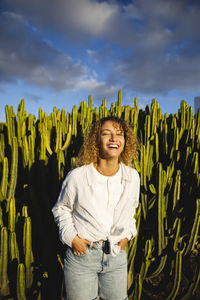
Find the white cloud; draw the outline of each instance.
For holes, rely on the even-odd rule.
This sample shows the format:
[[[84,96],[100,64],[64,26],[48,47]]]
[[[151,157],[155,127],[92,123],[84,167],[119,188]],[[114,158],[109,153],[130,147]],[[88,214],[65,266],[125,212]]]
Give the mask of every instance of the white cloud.
[[[66,2],[68,6],[69,4],[71,18],[72,18],[77,21],[75,22],[77,27],[80,27],[80,29],[83,29],[90,34],[97,36],[99,36],[103,34],[107,31],[110,24],[110,20],[118,15],[118,9],[117,5],[111,5],[105,2],[100,3],[96,1],[87,0],[77,1],[72,0],[67,2]],[[66,7],[66,12],[67,10],[67,5]],[[81,4],[81,8],[80,10],[80,6]]]
[[[30,20],[45,30],[50,28],[53,32],[65,34],[69,38],[77,43],[81,43],[94,38],[105,38],[111,41],[119,42],[119,35],[121,41],[129,42],[129,38],[127,35],[131,32],[128,26],[125,14],[121,15],[119,3],[113,1],[109,2],[104,1],[100,2],[96,0],[67,0],[63,1],[51,0],[42,0],[44,1],[36,0],[35,1],[29,0],[15,0],[14,2],[11,0],[1,0],[3,1],[19,14],[25,15]]]
[[[15,80],[15,81],[22,80],[36,86],[50,88],[57,91],[66,90],[84,89],[89,91],[93,91],[95,94],[100,95],[106,92],[109,95],[116,91],[115,87],[104,82],[98,80],[98,75],[95,70],[91,70],[80,62],[74,62],[72,58],[54,47],[53,45],[41,39],[41,37],[36,34],[29,31],[28,24],[23,17],[14,13],[6,13],[1,17],[0,24],[2,29],[0,33],[0,38],[2,42],[0,50],[0,82]]]
[[[0,50],[0,62],[3,67],[0,71],[0,79],[14,80],[15,78],[20,77],[43,86],[50,86],[56,89],[70,88],[74,89],[79,87],[100,92],[104,89],[110,93],[114,90],[116,85],[135,91],[147,93],[165,92],[176,89],[182,90],[199,90],[200,66],[200,43],[199,39],[200,17],[200,1],[167,0],[135,0],[126,5],[116,0],[105,1],[89,0],[69,0],[63,1],[51,0],[14,0],[5,0],[10,7],[10,17],[18,27],[8,41],[10,32],[5,30],[7,25],[2,27],[5,34],[2,39],[4,43]],[[80,43],[80,58],[87,51],[87,62],[92,70],[82,61],[78,63],[70,56],[56,49],[53,43],[37,38],[37,27],[44,33],[46,28],[51,31],[52,35],[56,33],[75,47]],[[32,22],[34,29],[30,36],[30,24],[24,20]],[[99,79],[101,72],[104,77]],[[23,46],[18,46],[20,41]]]
[[[112,95],[117,93],[118,90],[116,86],[107,84],[106,82],[102,81],[97,81],[96,78],[90,77],[92,78],[86,79],[84,80],[79,83],[79,87],[82,88],[83,88],[89,91],[95,95],[99,97],[100,95],[101,97],[106,95],[108,96],[112,96]]]

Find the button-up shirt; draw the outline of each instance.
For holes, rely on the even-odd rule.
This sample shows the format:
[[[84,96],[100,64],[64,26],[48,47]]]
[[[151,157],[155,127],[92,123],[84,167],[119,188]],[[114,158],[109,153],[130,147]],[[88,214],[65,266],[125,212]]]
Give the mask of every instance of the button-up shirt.
[[[71,247],[73,238],[77,235],[92,242],[100,240],[109,240],[111,245],[111,255],[118,255],[120,248],[117,243],[122,239],[127,237],[129,239],[134,238],[137,233],[134,215],[139,202],[139,193],[140,181],[138,172],[134,169],[127,166],[121,163],[119,170],[114,176],[105,176],[101,174],[94,168],[93,163],[75,169],[68,173],[63,183],[61,191],[57,202],[52,210],[54,215],[55,221],[59,227],[59,233],[61,241]]]

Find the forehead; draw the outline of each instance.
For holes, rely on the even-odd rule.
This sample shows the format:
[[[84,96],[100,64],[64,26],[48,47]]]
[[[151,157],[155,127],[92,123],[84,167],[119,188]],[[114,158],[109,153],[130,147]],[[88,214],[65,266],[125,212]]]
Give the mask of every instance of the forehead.
[[[118,130],[123,131],[123,129],[121,125],[121,124],[118,123],[114,121],[108,120],[109,121],[105,121],[101,127],[101,130],[107,130],[105,129],[112,130]]]

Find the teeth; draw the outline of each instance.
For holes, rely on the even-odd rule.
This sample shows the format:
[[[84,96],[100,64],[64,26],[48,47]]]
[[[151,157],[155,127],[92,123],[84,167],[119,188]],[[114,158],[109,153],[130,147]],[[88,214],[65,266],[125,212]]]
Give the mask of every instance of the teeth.
[[[109,145],[109,148],[116,148],[117,150],[118,146],[116,145]]]

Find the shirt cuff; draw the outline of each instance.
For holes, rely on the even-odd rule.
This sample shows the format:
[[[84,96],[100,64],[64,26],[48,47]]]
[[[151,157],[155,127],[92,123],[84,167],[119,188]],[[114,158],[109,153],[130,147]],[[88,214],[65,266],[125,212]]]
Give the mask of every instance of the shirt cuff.
[[[137,235],[137,231],[135,226],[133,226],[130,231],[127,231],[124,233],[122,238],[127,238],[128,240],[132,240]]]
[[[63,244],[67,244],[68,246],[72,248],[72,242],[74,238],[77,234],[77,232],[75,228],[71,228],[71,230],[69,231],[65,231],[67,232],[62,233],[61,240],[63,243]]]

